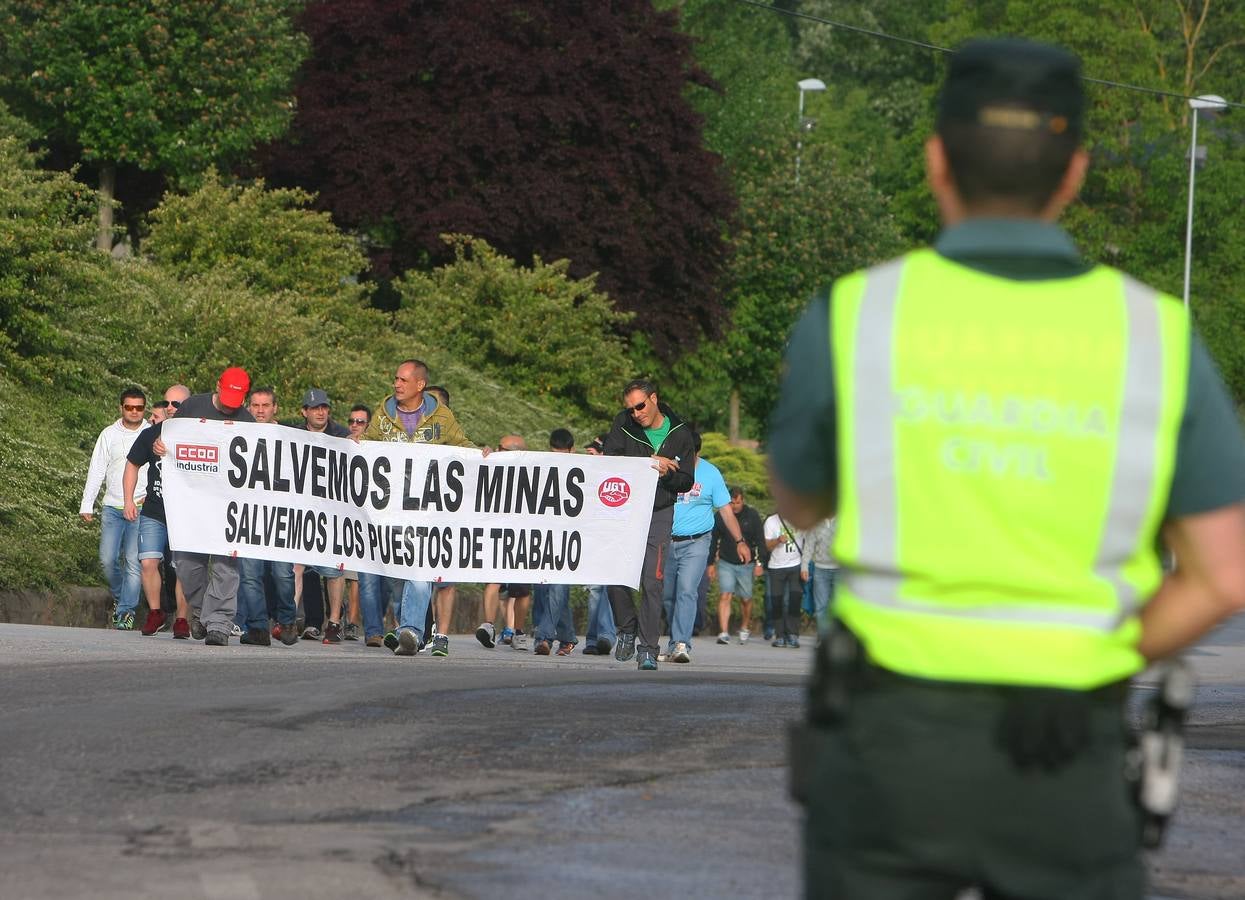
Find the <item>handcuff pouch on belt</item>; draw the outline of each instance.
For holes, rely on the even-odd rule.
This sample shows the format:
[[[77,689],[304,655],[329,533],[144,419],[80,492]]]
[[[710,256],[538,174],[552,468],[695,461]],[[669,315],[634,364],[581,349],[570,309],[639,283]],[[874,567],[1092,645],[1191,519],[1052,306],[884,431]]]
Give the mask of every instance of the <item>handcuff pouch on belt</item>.
[[[1129,754],[1129,777],[1134,787],[1136,802],[1142,816],[1142,844],[1148,848],[1156,848],[1161,845],[1166,826],[1177,805],[1180,767],[1183,759],[1184,743],[1184,724],[1195,694],[1196,678],[1190,666],[1181,658],[1158,663],[1154,670],[1158,678],[1156,690],[1145,706],[1141,730],[1136,743]]]

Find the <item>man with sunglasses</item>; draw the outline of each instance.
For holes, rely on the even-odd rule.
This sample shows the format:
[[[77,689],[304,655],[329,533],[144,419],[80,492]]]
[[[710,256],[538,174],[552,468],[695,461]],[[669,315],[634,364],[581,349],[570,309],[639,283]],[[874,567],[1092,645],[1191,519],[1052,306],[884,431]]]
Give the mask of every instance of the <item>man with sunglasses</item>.
[[[105,491],[101,511],[101,528],[99,556],[114,602],[112,626],[119,630],[133,630],[141,582],[138,523],[127,520],[123,513],[124,503],[122,489],[127,454],[141,432],[149,427],[144,418],[146,410],[146,395],[139,387],[131,386],[122,391],[120,398],[120,418],[101,431],[94,447],[82,496],[80,515],[85,523],[94,522],[94,505],[102,485]],[[141,492],[136,499],[141,502],[144,496]],[[124,570],[118,560],[124,557]]]
[[[642,571],[641,602],[637,613],[632,589],[625,586],[609,586],[608,593],[618,631],[614,657],[621,662],[637,656],[637,633],[639,640],[637,664],[640,670],[657,670],[663,591],[663,555],[671,537],[676,496],[693,488],[696,451],[693,432],[669,407],[659,401],[655,386],[647,380],[637,379],[627,384],[623,391],[624,408],[615,418],[603,444],[603,456],[648,457],[659,474]]]
[[[136,523],[138,530],[138,558],[141,570],[142,589],[149,608],[141,633],[149,637],[163,628],[167,618],[161,604],[162,582],[160,567],[168,547],[167,530],[162,489],[162,458],[153,451],[154,442],[161,436],[161,423],[176,413],[181,404],[191,393],[186,386],[178,384],[170,387],[164,392],[163,399],[152,405],[151,427],[142,432],[134,442],[127,455],[123,480],[124,517],[127,521]],[[173,625],[173,638],[189,639],[188,605],[181,591],[176,591],[176,616]],[[140,474],[145,468],[147,475],[145,497],[140,510],[134,498]]]

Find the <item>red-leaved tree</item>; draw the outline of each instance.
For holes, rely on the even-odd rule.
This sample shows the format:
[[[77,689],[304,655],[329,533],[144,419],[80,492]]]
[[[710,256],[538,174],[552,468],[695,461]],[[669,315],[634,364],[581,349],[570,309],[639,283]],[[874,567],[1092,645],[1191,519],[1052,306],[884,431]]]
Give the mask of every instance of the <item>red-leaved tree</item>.
[[[300,21],[313,46],[297,89],[298,113],[287,139],[271,151],[268,167],[272,180],[312,189],[341,225],[361,230],[375,240],[374,265],[380,275],[448,260],[451,254],[439,235],[452,232],[479,236],[521,263],[568,258],[576,278],[599,272],[598,284],[621,308],[639,313],[633,323],[663,356],[674,356],[702,331],[714,335],[724,319],[717,284],[724,260],[723,224],[734,205],[718,158],[702,145],[702,121],[683,96],[689,83],[708,84],[673,13],[656,12],[648,0],[426,0],[335,0],[308,4]]]

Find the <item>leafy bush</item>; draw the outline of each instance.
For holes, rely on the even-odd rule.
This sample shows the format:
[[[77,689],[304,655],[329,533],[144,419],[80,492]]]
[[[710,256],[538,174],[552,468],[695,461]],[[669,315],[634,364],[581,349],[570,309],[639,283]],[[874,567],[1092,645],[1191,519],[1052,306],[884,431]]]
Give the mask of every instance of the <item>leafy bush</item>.
[[[728,487],[739,486],[744,489],[746,502],[765,513],[771,510],[772,504],[768,490],[768,475],[763,455],[754,450],[731,444],[726,435],[714,432],[707,432],[702,435],[701,456],[711,462],[720,470]]]
[[[199,189],[188,195],[169,193],[150,215],[150,233],[143,244],[144,253],[180,278],[205,275],[224,268],[236,272],[245,284],[261,293],[289,292],[287,299],[301,312],[326,313],[328,308],[359,308],[367,305],[367,291],[356,278],[368,264],[357,243],[334,226],[329,215],[308,209],[313,196],[298,189],[266,189],[262,181],[245,186],[223,183],[215,171],[210,171]]]
[[[629,376],[625,347],[615,330],[632,316],[615,310],[607,297],[595,290],[595,278],[573,279],[567,276],[567,260],[546,264],[538,258],[531,268],[523,267],[494,250],[486,241],[450,234],[444,238],[454,250],[455,262],[427,273],[410,272],[397,283],[403,306],[396,319],[398,327],[429,343],[473,361],[494,377],[507,381],[530,396],[552,400],[564,408],[601,417],[611,416],[618,410],[618,392]]]
[[[23,124],[0,107],[0,367],[20,373],[23,378],[48,381],[56,370],[56,358],[74,344],[77,336],[62,320],[59,311],[66,297],[80,292],[101,271],[98,263],[84,257],[81,250],[89,244],[93,230],[94,194],[65,174],[41,171],[26,146],[29,135],[23,132]]]

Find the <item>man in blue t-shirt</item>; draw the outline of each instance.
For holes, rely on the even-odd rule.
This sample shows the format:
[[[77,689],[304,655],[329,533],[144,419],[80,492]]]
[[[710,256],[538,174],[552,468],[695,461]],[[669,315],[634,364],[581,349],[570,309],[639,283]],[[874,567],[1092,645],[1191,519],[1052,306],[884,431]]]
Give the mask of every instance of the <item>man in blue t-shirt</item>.
[[[667,655],[672,663],[690,663],[690,645],[697,607],[698,590],[707,568],[715,510],[720,513],[745,562],[750,561],[751,555],[730,504],[730,493],[719,470],[711,463],[700,457],[701,437],[697,432],[693,435],[695,451],[694,482],[689,491],[678,494],[674,507],[673,527],[667,557],[667,572],[664,589],[671,634]]]

